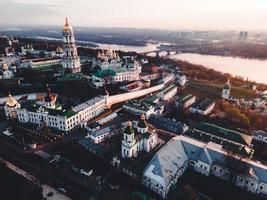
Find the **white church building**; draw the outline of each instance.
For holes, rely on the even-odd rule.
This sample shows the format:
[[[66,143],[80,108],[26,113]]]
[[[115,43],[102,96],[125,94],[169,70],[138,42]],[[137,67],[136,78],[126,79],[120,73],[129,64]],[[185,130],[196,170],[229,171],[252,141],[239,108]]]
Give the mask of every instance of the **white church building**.
[[[121,147],[121,154],[122,158],[130,158],[137,157],[139,153],[143,151],[148,152],[152,150],[156,147],[158,143],[157,134],[154,130],[149,132],[147,123],[143,114],[140,119],[136,124],[134,127],[130,121],[129,121],[124,131],[123,136]]]
[[[226,84],[225,84],[221,94],[221,98],[227,100],[231,99],[230,98],[231,86],[229,78]]]

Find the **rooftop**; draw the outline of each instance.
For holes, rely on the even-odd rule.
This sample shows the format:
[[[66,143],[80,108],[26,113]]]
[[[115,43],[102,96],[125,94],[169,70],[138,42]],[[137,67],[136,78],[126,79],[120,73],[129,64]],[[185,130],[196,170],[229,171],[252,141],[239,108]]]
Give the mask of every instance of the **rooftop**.
[[[99,97],[95,97],[85,102],[78,105],[73,108],[74,111],[77,112],[81,111],[89,107],[94,105],[95,104],[96,104],[101,101],[105,99],[104,98],[103,96],[97,96]]]
[[[181,140],[178,140],[180,139],[176,137],[172,139],[161,148],[154,156],[148,165],[144,172],[145,177],[146,176],[151,177],[156,181],[162,186],[167,187],[171,182],[176,175],[179,169],[184,165],[188,158],[182,144]]]
[[[75,111],[71,109],[67,110],[63,109],[64,110],[58,109],[54,109],[43,107],[36,103],[36,101],[28,101],[21,104],[21,108],[31,112],[37,112],[37,111],[41,106],[44,110],[44,112],[48,112],[48,115],[56,116],[60,116],[69,118],[75,115],[76,113]]]
[[[166,87],[162,90],[163,94],[167,94],[171,91],[176,88],[176,85],[172,84],[172,85]]]
[[[209,99],[205,99],[204,101],[199,102],[193,106],[194,108],[202,110],[206,110],[210,107],[215,103],[213,100]]]
[[[96,137],[100,136],[109,132],[113,132],[111,131],[116,130],[116,126],[112,125],[114,126],[110,126],[96,131],[92,131],[90,134],[95,137]]]
[[[153,106],[147,102],[142,101],[142,102],[135,100],[131,100],[129,101],[125,104],[123,105],[130,107],[140,110],[146,111],[150,110]]]
[[[232,141],[242,144],[250,146],[251,145],[252,137],[249,135],[232,130],[227,129],[216,125],[215,124],[203,123],[200,123],[195,129],[212,134],[213,135]]]
[[[179,97],[177,101],[177,102],[182,103],[184,103],[192,99],[193,98],[194,98],[196,97],[191,94],[185,94],[180,96]]]

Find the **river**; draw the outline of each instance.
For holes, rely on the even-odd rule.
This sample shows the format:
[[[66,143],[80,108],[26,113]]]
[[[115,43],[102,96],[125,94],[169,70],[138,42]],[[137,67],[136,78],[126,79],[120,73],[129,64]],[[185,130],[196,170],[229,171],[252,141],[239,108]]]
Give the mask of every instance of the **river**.
[[[147,43],[147,45],[143,46],[124,45],[112,44],[108,44],[96,43],[88,41],[76,40],[76,42],[83,44],[93,44],[97,46],[96,48],[103,49],[108,49],[110,46],[112,50],[119,51],[123,51],[127,52],[132,51],[139,53],[143,53],[148,52],[155,51],[159,48],[160,44],[161,43]],[[49,37],[35,36],[33,37],[28,37],[31,38],[35,38],[45,40],[58,41],[62,41],[62,39]]]
[[[229,57],[210,55],[205,55],[189,53],[183,53],[179,54],[171,55],[170,58],[177,59],[189,62],[193,64],[197,64],[217,70],[225,73],[229,73],[236,76],[240,76],[258,82],[267,84],[267,60],[252,59],[248,59],[235,57]],[[76,41],[84,44],[89,43],[94,44],[98,46],[97,48],[104,49],[108,49],[109,45],[113,50],[119,51],[119,50],[127,52],[134,51],[138,53],[142,53],[154,51],[158,49],[161,43],[155,44],[149,43],[145,46],[134,46],[111,44],[104,44],[78,40]],[[38,37],[34,37],[36,38],[50,40],[62,40],[57,38],[43,37]],[[165,55],[165,53],[161,51],[160,55]],[[155,56],[155,53],[151,53],[151,56]]]
[[[170,58],[175,59],[177,59],[189,62],[193,64],[197,64],[205,66],[213,69],[219,71],[226,73],[229,73],[236,76],[240,76],[260,83],[264,83],[267,84],[267,60],[249,59],[234,57],[229,57],[209,55],[205,55],[188,53],[180,53],[182,54],[177,54],[170,56]]]

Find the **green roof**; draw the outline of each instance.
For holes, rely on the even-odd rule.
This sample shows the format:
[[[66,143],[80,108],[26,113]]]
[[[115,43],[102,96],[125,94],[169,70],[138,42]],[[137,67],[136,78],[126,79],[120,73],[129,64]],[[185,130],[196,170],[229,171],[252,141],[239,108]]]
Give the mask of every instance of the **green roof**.
[[[178,102],[183,103],[195,97],[191,94],[185,94],[180,96],[179,95]]]
[[[251,136],[232,130],[227,129],[213,124],[204,123],[200,123],[196,128],[196,129],[216,136],[222,138],[235,142],[241,144],[245,145],[250,146],[252,138]]]
[[[147,122],[144,120],[140,119],[137,124],[138,127],[142,128],[146,128],[147,126]]]
[[[86,79],[86,78],[83,74],[79,73],[69,73],[71,74],[67,74],[63,76],[59,79],[60,81],[73,80],[79,80]]]
[[[127,126],[125,129],[124,133],[129,135],[134,134],[134,130],[133,130],[132,126]]]
[[[61,106],[57,104],[55,109],[43,107],[46,113],[47,111],[49,115],[56,116],[60,116],[69,118],[75,115],[77,113],[71,109],[65,110],[63,110],[57,109]],[[37,111],[41,106],[36,103],[36,101],[29,101],[27,102],[22,104],[21,107],[22,109],[26,109],[28,111],[33,112],[37,112]]]
[[[172,84],[174,85],[171,85],[163,89],[162,92],[165,94],[169,93],[169,92],[175,88],[176,88],[176,85]]]

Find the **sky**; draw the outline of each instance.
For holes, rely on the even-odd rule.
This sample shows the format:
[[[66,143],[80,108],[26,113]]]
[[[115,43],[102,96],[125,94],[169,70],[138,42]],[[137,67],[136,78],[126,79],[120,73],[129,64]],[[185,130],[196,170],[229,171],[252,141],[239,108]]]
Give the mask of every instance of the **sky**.
[[[73,26],[104,27],[121,27],[144,28],[155,28],[175,30],[187,29],[191,30],[248,30],[267,31],[267,0],[0,0],[0,25],[35,25],[39,26],[46,25],[52,25],[61,26],[64,22],[64,17],[68,16]]]

